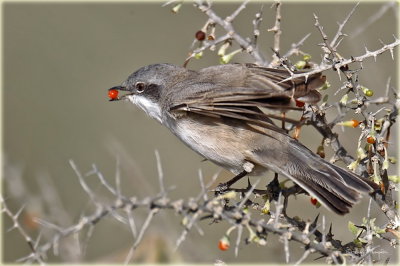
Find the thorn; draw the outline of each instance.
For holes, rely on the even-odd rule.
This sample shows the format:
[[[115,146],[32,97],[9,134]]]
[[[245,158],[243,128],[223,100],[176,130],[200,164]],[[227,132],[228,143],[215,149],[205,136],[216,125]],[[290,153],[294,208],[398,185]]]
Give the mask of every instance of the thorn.
[[[40,231],[38,236],[35,242],[34,247],[36,250],[38,248],[42,235],[42,231]]]
[[[332,222],[330,225],[329,231],[327,235],[327,237],[331,239],[333,237],[332,230]]]
[[[247,189],[250,189],[252,187],[249,176],[248,178],[248,182]]]
[[[14,216],[15,219],[19,219],[18,218],[22,212],[25,207],[25,203],[18,211]]]
[[[13,230],[17,228],[17,225],[14,223],[15,224],[6,231],[7,233],[12,231]]]
[[[394,60],[393,49],[394,48],[390,48],[389,50],[392,58],[392,60]]]
[[[320,214],[318,214],[315,219],[311,225],[312,228],[315,228],[317,224],[319,217]]]
[[[340,70],[338,69],[336,69],[336,71],[338,75],[340,82],[341,80]]]
[[[314,261],[318,260],[322,258],[325,258],[327,256],[323,255],[319,257],[318,256],[315,260],[314,258]]]

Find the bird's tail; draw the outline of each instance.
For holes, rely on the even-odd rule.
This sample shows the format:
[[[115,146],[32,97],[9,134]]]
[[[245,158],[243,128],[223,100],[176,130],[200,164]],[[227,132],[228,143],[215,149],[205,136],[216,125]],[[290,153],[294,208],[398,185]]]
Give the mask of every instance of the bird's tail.
[[[289,178],[309,193],[313,197],[315,197],[318,201],[329,209],[341,215],[348,213],[350,208],[359,201],[363,194],[375,192],[377,185],[371,181],[361,177],[342,168],[332,164],[319,157],[297,141],[288,137],[288,149],[284,149],[280,155],[278,150],[274,154],[275,158],[286,158],[286,160],[280,159],[281,164],[275,163],[270,164],[264,159],[264,165],[272,170]],[[276,159],[269,157],[269,161]]]
[[[295,163],[288,167],[284,168],[291,179],[316,198],[324,205],[331,210],[342,215],[346,214],[353,205],[360,200],[363,193],[372,193],[375,189],[376,184],[364,178],[358,176],[338,166],[332,164],[324,160],[317,155],[313,153],[295,140],[291,140],[289,154],[292,158],[288,160]]]

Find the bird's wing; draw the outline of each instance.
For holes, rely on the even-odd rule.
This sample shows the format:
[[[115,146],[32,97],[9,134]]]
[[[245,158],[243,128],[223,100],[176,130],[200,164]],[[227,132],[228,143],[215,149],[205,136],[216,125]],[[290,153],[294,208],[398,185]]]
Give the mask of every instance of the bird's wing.
[[[175,98],[173,104],[168,108],[171,113],[190,112],[215,117],[227,117],[246,121],[252,123],[262,124],[267,127],[271,127],[271,119],[283,120],[281,116],[270,112],[263,112],[260,108],[286,111],[287,110],[302,110],[293,105],[293,99],[301,97],[304,102],[316,103],[320,98],[319,94],[315,89],[323,84],[324,81],[320,74],[314,74],[309,77],[307,82],[303,79],[281,82],[291,76],[288,71],[284,70],[265,68],[250,64],[244,65],[233,65],[224,67],[228,76],[223,77],[212,73],[223,73],[220,68],[217,72],[215,68],[205,69],[211,73],[202,73],[205,77],[210,77],[208,81],[206,78],[202,84],[196,83],[196,90],[186,88],[182,93],[184,97]],[[296,121],[286,118],[285,122],[298,123]]]

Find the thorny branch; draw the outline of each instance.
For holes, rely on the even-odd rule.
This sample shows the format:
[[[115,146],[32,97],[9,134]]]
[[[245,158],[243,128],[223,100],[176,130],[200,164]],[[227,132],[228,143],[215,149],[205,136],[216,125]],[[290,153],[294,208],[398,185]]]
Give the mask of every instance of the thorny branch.
[[[274,34],[274,44],[273,51],[274,49],[273,59],[274,57],[273,63],[279,61],[279,57],[277,55],[280,51],[280,37],[282,33],[280,25],[281,25],[281,18],[282,20],[281,11],[281,3],[280,1],[276,1],[273,5],[274,8],[275,6],[276,13],[275,26],[270,29],[267,31],[272,31]]]
[[[302,244],[311,253],[317,252],[331,260],[341,260],[337,250],[338,245],[334,246],[328,242],[320,243],[313,241],[322,235],[317,229],[317,220],[312,224],[307,224],[281,214],[282,206],[276,206],[276,212],[271,211],[270,219],[266,221],[265,219],[257,220],[253,218],[251,213],[242,208],[244,204],[248,204],[249,198],[257,184],[253,185],[240,200],[230,206],[226,205],[226,200],[235,201],[237,193],[225,195],[210,199],[206,199],[202,195],[206,194],[211,184],[208,184],[207,190],[202,190],[200,198],[185,201],[180,199],[174,201],[168,197],[168,188],[164,193],[154,196],[149,196],[142,199],[128,197],[115,193],[116,189],[112,188],[114,198],[114,202],[107,206],[93,198],[92,191],[86,187],[82,187],[96,208],[91,214],[82,216],[77,223],[65,228],[54,226],[50,222],[40,221],[43,227],[54,231],[53,238],[47,242],[41,243],[40,239],[34,244],[16,221],[16,228],[22,229],[22,234],[26,236],[27,241],[31,247],[33,253],[23,259],[24,263],[42,262],[41,258],[46,257],[51,249],[58,249],[64,238],[83,231],[94,226],[106,216],[115,216],[118,210],[123,210],[127,213],[127,217],[121,217],[122,222],[128,219],[132,220],[131,224],[135,224],[132,213],[139,208],[149,209],[149,213],[138,234],[132,232],[134,243],[126,259],[126,264],[130,261],[144,234],[155,214],[161,210],[171,210],[180,215],[186,220],[184,232],[177,242],[177,247],[185,240],[188,232],[192,226],[207,217],[214,221],[223,220],[240,228],[249,226],[258,239],[265,239],[269,233],[280,235],[286,241],[293,240]],[[81,184],[86,184],[85,180],[88,176],[81,173],[72,160],[71,164]],[[3,210],[15,221],[19,214],[12,215],[3,200]],[[107,188],[111,188],[106,183],[99,182]],[[163,174],[159,173],[159,177],[162,183]],[[236,245],[239,245],[241,237],[239,236]],[[298,223],[303,223],[300,227]]]
[[[237,42],[242,49],[252,55],[257,63],[261,65],[265,65],[269,63],[264,59],[257,46],[254,45],[250,39],[244,38],[236,32],[231,22],[235,18],[239,15],[239,14],[246,6],[249,1],[247,0],[242,3],[237,10],[236,10],[229,16],[224,19],[220,17],[212,10],[211,6],[211,2],[207,1],[198,0],[194,1],[196,7],[203,12],[209,17],[209,20],[221,26],[232,39]],[[189,57],[186,61],[187,61],[196,54],[195,50]],[[214,43],[212,44],[205,44],[210,47],[218,43]],[[199,52],[204,50],[207,48],[196,51]]]
[[[342,161],[353,171],[367,178],[374,176],[374,182],[382,185],[382,193],[375,194],[374,198],[389,221],[385,228],[389,231],[399,227],[399,217],[394,207],[396,202],[392,200],[391,194],[395,186],[388,181],[387,173],[388,163],[387,147],[390,142],[390,130],[396,121],[400,101],[394,88],[391,96],[388,83],[385,97],[370,100],[371,94],[365,87],[360,84],[358,73],[361,69],[351,70],[350,66],[357,62],[361,64],[367,59],[372,57],[376,61],[377,56],[389,51],[394,61],[393,49],[400,45],[400,41],[396,36],[392,43],[386,44],[381,41],[382,47],[374,51],[369,51],[366,47],[364,54],[344,59],[338,52],[339,46],[347,36],[344,30],[347,23],[360,4],[357,3],[338,26],[337,32],[332,39],[326,34],[316,14],[314,14],[315,26],[322,38],[323,42],[321,46],[323,54],[323,61],[319,64],[305,62],[304,73],[296,73],[288,58],[295,54],[308,55],[299,49],[310,34],[308,34],[280,58],[280,40],[281,4],[278,0],[274,5],[276,14],[274,26],[270,29],[274,34],[273,59],[269,65],[271,67],[282,67],[290,71],[291,75],[286,81],[302,77],[306,78],[310,75],[333,69],[338,73],[340,80],[344,75],[345,79],[342,88],[337,92],[346,91],[340,103],[329,104],[325,99],[321,105],[306,105],[303,111],[301,125],[312,125],[322,136],[321,155],[323,157],[323,146],[328,145],[332,148],[334,155],[330,162]],[[352,156],[339,140],[339,136],[334,130],[335,125],[343,125],[343,119],[350,111],[363,116],[364,121],[356,121],[362,129],[358,143],[357,158]],[[282,192],[285,196],[283,213],[286,214],[287,199],[289,195],[294,195],[305,192],[297,189],[292,189],[290,193],[279,188],[275,190],[272,181],[267,190],[254,189],[253,194],[258,195],[263,195],[275,200],[277,195]],[[216,22],[230,34],[233,28],[227,28],[224,20],[220,18],[215,18],[216,14],[212,11],[209,3],[199,1],[195,4],[200,10],[206,13],[211,21]],[[379,112],[374,113],[368,112],[370,105],[386,105],[381,110],[385,110],[386,114],[379,116]],[[338,111],[338,116],[329,122],[326,117],[326,112],[335,106]],[[255,40],[259,37],[258,23],[261,19],[258,12],[256,16],[257,20],[253,21]],[[242,49],[251,55],[256,63],[263,65],[268,64],[264,60],[260,62],[260,58],[250,50]],[[379,17],[390,7],[395,6],[387,4],[372,17]],[[366,152],[361,145],[363,141],[371,142],[373,137],[373,143]],[[243,38],[236,37],[231,39],[245,49]],[[235,16],[244,9],[245,2],[234,12]],[[245,189],[234,189],[234,191],[241,193],[248,191],[249,187]],[[349,95],[354,95],[354,100],[348,100]],[[370,257],[372,251],[368,250],[366,257]],[[226,64],[229,60],[222,60]],[[229,19],[229,23],[233,20]]]
[[[387,218],[387,223],[380,227],[376,226],[370,215],[370,208],[363,224],[351,227],[358,234],[355,240],[345,244],[333,236],[332,225],[327,229],[324,216],[320,225],[318,215],[313,222],[289,216],[286,211],[289,197],[305,193],[298,185],[286,186],[279,182],[277,177],[263,189],[258,189],[249,183],[247,188],[234,189],[226,194],[211,198],[207,193],[217,177],[217,173],[206,186],[200,171],[199,174],[201,192],[196,198],[172,200],[168,195],[171,188],[164,188],[164,177],[158,152],[156,154],[160,188],[160,193],[154,196],[148,196],[141,199],[122,195],[120,185],[120,173],[116,174],[115,187],[110,184],[94,164],[88,173],[82,174],[74,162],[70,162],[82,188],[95,208],[93,212],[82,216],[75,224],[65,227],[40,219],[36,220],[43,228],[53,232],[52,238],[44,240],[39,237],[34,242],[18,221],[22,208],[14,215],[5,201],[1,200],[2,210],[13,222],[13,228],[17,229],[24,238],[31,251],[29,255],[19,260],[25,262],[37,262],[42,264],[50,251],[57,255],[63,239],[76,234],[82,234],[87,228],[86,241],[92,236],[94,226],[105,217],[110,216],[129,227],[134,242],[124,262],[130,262],[156,214],[164,210],[172,211],[182,217],[183,230],[176,242],[177,249],[187,238],[188,232],[194,228],[200,230],[199,221],[208,220],[213,222],[224,221],[232,225],[226,234],[236,230],[235,252],[237,256],[243,236],[248,235],[244,242],[265,245],[270,234],[278,234],[284,246],[286,262],[290,262],[289,241],[299,242],[305,249],[304,255],[294,261],[297,266],[313,253],[318,253],[330,263],[356,262],[355,263],[371,262],[378,247],[373,247],[373,238],[381,238],[388,241],[394,246],[398,244],[400,220],[395,207],[396,203],[392,198],[392,191],[399,189],[389,179],[387,171],[389,162],[388,146],[391,142],[391,130],[397,119],[400,100],[396,90],[388,82],[385,96],[374,99],[366,97],[366,88],[362,86],[358,76],[359,69],[353,70],[349,67],[356,62],[361,63],[367,59],[389,51],[393,57],[393,51],[400,43],[396,36],[391,44],[382,44],[382,48],[370,52],[366,47],[364,54],[346,59],[340,56],[337,51],[346,36],[344,29],[346,24],[356,10],[358,3],[338,26],[338,30],[331,41],[314,13],[315,25],[323,41],[321,45],[323,56],[321,64],[309,64],[305,73],[299,74],[293,73],[288,80],[302,77],[332,69],[338,72],[339,77],[346,77],[337,93],[345,93],[341,102],[330,104],[326,101],[319,105],[305,105],[302,117],[302,125],[311,125],[319,132],[325,145],[329,145],[335,153],[332,162],[341,160],[360,175],[371,178],[382,187],[382,195],[376,195],[375,200]],[[184,65],[192,58],[208,49],[215,50],[217,46],[225,46],[219,55],[225,56],[225,50],[235,42],[241,47],[241,51],[249,53],[258,65],[270,64],[261,54],[257,41],[261,31],[262,11],[256,14],[253,24],[253,39],[245,38],[236,32],[232,23],[246,7],[248,1],[244,1],[231,15],[224,18],[219,17],[213,10],[210,1],[196,0],[194,5],[207,15],[208,19],[202,30],[209,33],[209,38],[201,41],[201,46],[191,52]],[[344,125],[343,116],[350,111],[362,115],[364,119],[360,124],[361,130],[356,158],[352,156],[340,142],[338,134],[334,132],[335,125]],[[281,2],[277,1],[274,5],[276,14],[275,23],[271,30],[274,34],[274,54],[270,65],[293,69],[289,63],[288,58],[296,54],[306,55],[300,48],[311,33],[292,45],[291,49],[280,58],[280,42]],[[95,175],[102,186],[112,194],[113,200],[108,205],[101,201],[85,180],[91,175]],[[148,213],[147,217],[141,225],[136,221],[134,214],[139,209],[146,209]],[[332,108],[337,108],[338,116],[329,122],[326,117],[326,111]],[[219,37],[215,38],[215,28],[217,24],[226,32]],[[373,137],[374,141],[366,150],[361,145],[369,137]],[[375,113],[370,112],[369,106],[385,106]],[[250,208],[260,211],[264,216],[257,216],[260,212],[250,212]],[[384,232],[396,236],[390,239]],[[387,9],[378,11],[378,16]],[[275,208],[271,208],[270,203],[275,203]],[[349,100],[349,95],[355,98]]]

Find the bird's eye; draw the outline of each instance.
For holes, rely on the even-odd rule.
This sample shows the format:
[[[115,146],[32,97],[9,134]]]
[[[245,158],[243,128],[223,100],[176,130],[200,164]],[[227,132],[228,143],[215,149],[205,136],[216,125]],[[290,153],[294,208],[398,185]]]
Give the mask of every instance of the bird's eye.
[[[145,84],[142,82],[137,82],[135,85],[137,92],[141,93],[143,92],[145,88]]]

